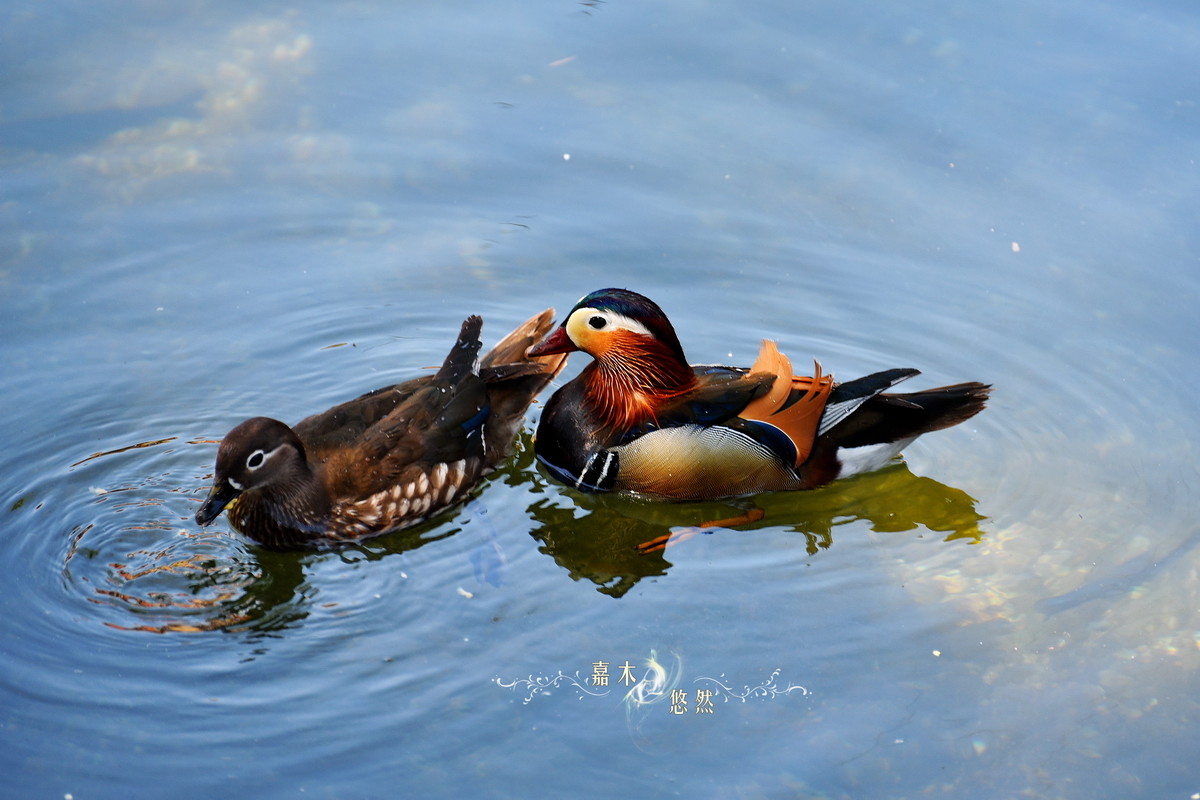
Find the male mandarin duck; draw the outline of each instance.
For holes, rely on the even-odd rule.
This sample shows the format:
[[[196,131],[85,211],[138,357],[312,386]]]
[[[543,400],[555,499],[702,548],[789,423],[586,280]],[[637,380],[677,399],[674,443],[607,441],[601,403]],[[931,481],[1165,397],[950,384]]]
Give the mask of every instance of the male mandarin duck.
[[[586,295],[548,337],[529,351],[536,357],[582,350],[595,359],[550,398],[542,414],[534,441],[537,457],[559,478],[581,489],[627,491],[684,500],[718,499],[768,491],[810,489],[850,475],[881,467],[921,434],[951,426],[976,415],[984,406],[991,386],[973,382],[905,394],[884,393],[890,386],[919,373],[914,369],[892,369],[840,384],[816,366],[814,376],[797,376],[774,342],[765,341],[753,367],[690,366],[668,317],[653,301],[632,291],[609,288]]]
[[[466,497],[473,485],[505,460],[532,400],[565,365],[566,355],[527,356],[527,349],[545,336],[554,322],[551,308],[516,328],[480,361],[482,319],[468,316],[452,349],[438,372],[371,392],[301,421],[293,428],[273,419],[255,416],[231,429],[219,446],[211,491],[194,517],[200,525],[208,525],[225,509],[234,528],[265,545],[279,547],[332,544],[388,532],[412,525]]]

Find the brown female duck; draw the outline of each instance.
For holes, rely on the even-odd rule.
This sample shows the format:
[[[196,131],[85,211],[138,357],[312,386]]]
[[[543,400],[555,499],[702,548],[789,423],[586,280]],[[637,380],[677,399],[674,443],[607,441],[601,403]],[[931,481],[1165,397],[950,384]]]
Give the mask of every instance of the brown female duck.
[[[505,460],[531,401],[565,365],[566,355],[528,357],[525,352],[552,327],[553,310],[547,310],[523,323],[479,360],[481,320],[477,315],[466,318],[454,346],[437,373],[373,391],[290,426],[265,416],[248,419],[231,430],[219,446],[211,491],[194,517],[200,525],[208,525],[224,510],[234,528],[263,544],[276,547],[327,545],[397,530],[419,522],[465,498],[478,481]]]

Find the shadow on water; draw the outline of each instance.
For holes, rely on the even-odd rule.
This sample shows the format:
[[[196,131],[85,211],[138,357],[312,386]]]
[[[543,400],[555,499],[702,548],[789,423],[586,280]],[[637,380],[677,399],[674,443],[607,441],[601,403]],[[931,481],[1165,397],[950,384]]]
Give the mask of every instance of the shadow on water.
[[[726,503],[671,503],[608,495],[596,495],[563,490],[566,505],[548,499],[535,502],[529,510],[536,524],[530,534],[542,544],[540,551],[550,556],[576,580],[591,580],[602,594],[621,598],[642,578],[665,575],[672,563],[667,559],[673,547],[687,547],[682,537],[669,549],[643,553],[638,549],[645,543],[684,532],[731,535],[765,529],[783,529],[799,535],[797,543],[811,557],[833,546],[836,527],[863,520],[879,533],[899,533],[923,529],[945,534],[944,539],[977,543],[984,536],[978,524],[985,518],[975,510],[975,500],[959,489],[913,474],[902,461],[877,472],[845,480],[814,491],[770,494]],[[761,519],[733,530],[720,527],[695,528],[709,520],[733,517],[755,508],[766,512]]]

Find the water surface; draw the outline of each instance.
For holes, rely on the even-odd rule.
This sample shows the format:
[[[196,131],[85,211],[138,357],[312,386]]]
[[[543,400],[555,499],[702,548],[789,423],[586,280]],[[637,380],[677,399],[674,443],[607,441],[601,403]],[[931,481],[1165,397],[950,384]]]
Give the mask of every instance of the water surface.
[[[528,793],[761,797],[1188,797],[1200,790],[1193,767],[1198,715],[1196,359],[1199,18],[1187,3],[959,6],[572,2],[256,4],[251,8],[192,5],[19,3],[0,13],[0,232],[0,356],[4,365],[0,621],[0,767],[14,797],[386,796],[527,797]],[[512,461],[462,506],[426,525],[332,553],[275,553],[191,518],[211,473],[216,441],[243,417],[264,414],[292,421],[440,362],[465,314],[482,313],[489,343],[535,312],[609,284],[642,290],[668,310],[693,361],[748,364],[768,336],[800,365],[815,357],[842,380],[896,365],[922,369],[912,388],[979,379],[996,385],[990,409],[965,425],[924,438],[888,469],[812,492],[756,498],[766,518],[641,557],[635,544],[738,511],[728,504],[658,504],[578,494],[549,480],[530,456],[536,406]]]

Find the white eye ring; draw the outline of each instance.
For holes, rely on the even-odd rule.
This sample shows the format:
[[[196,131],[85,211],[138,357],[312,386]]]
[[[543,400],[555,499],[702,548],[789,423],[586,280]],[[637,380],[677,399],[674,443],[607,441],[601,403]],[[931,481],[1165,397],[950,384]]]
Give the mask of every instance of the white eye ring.
[[[247,458],[246,463],[246,468],[250,470],[256,470],[262,466],[266,459],[266,454],[263,450],[259,449],[250,454]]]

